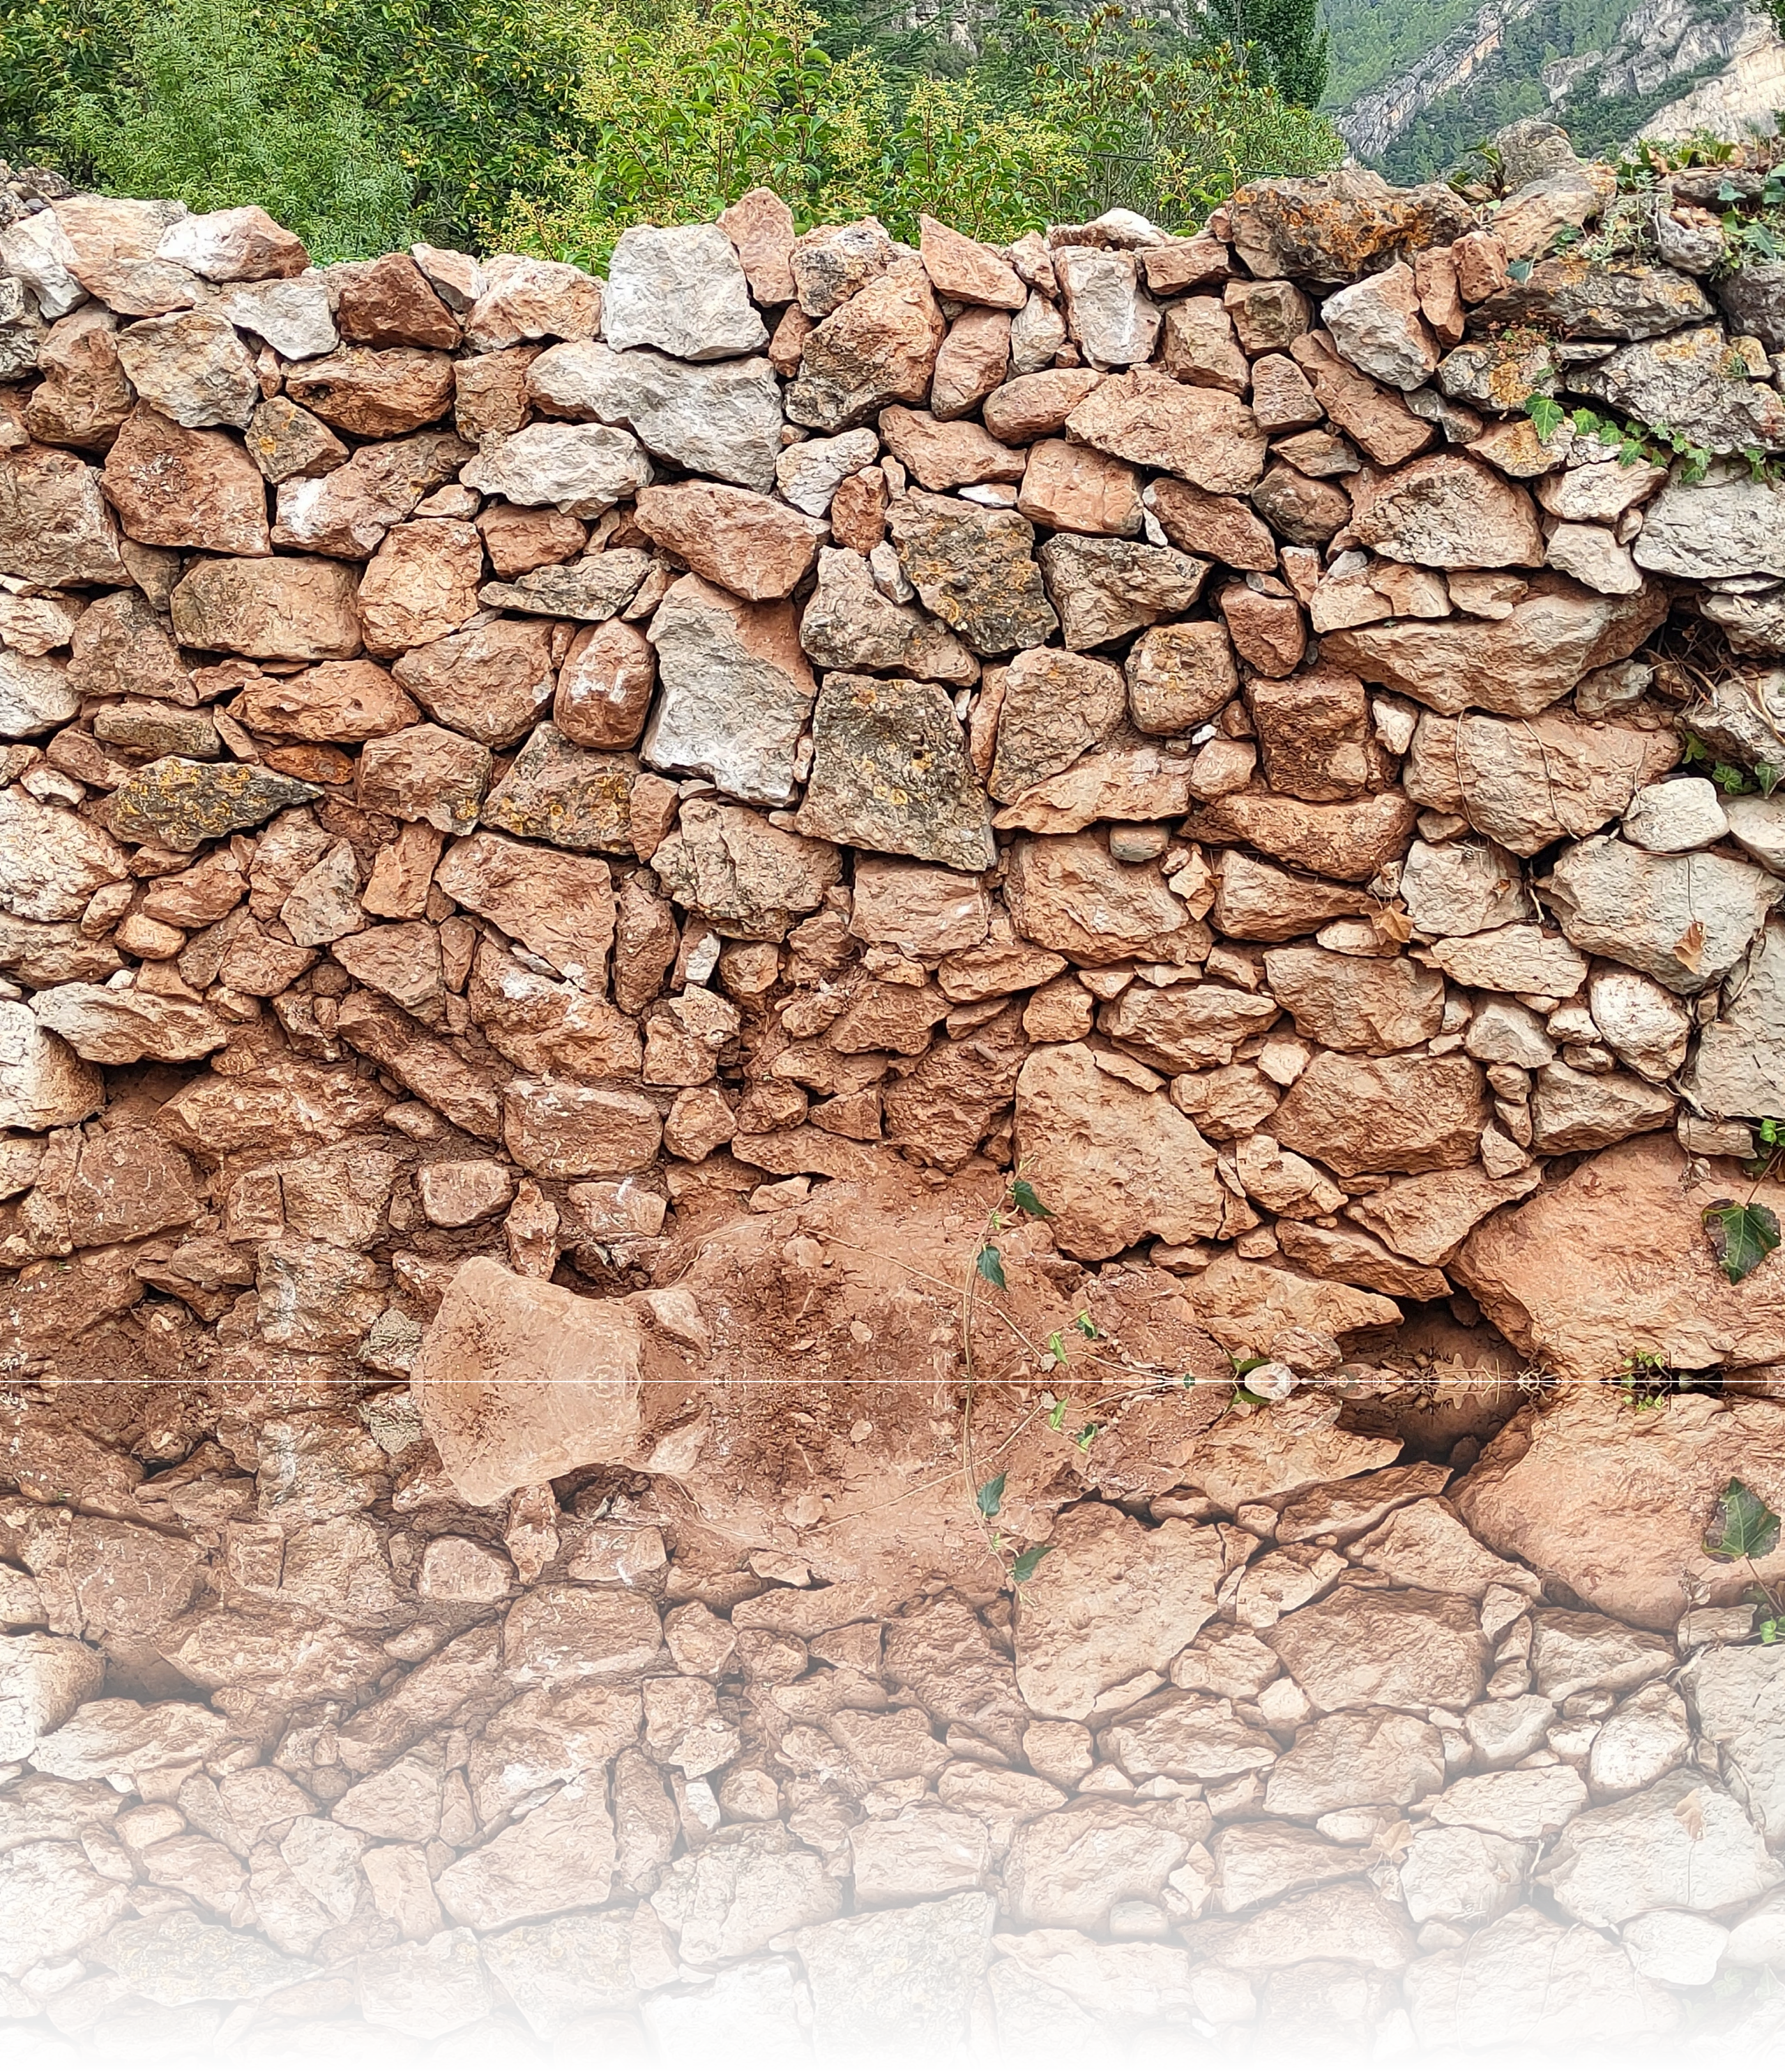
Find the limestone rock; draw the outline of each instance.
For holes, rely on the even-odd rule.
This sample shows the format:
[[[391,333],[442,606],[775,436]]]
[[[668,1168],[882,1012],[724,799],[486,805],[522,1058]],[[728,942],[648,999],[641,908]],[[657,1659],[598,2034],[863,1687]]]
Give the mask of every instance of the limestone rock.
[[[1605,401],[1644,424],[1664,423],[1690,442],[1718,454],[1736,454],[1754,446],[1770,450],[1785,442],[1785,401],[1754,375],[1765,373],[1764,356],[1754,368],[1719,327],[1709,325],[1621,346],[1606,360],[1570,371],[1570,388]]]
[[[1435,621],[1401,620],[1335,632],[1322,641],[1323,658],[1372,682],[1414,697],[1437,712],[1455,715],[1471,707],[1519,717],[1533,717],[1568,693],[1583,675],[1629,655],[1654,629],[1665,613],[1665,600],[1650,586],[1633,598],[1604,598],[1550,574],[1537,577],[1506,618],[1485,621],[1463,617]]]
[[[104,985],[72,984],[48,987],[35,996],[31,1007],[43,1026],[55,1032],[79,1055],[100,1063],[123,1066],[148,1058],[165,1061],[187,1061],[208,1054],[228,1041],[228,1030],[203,1004],[134,989],[121,992]]]
[[[839,548],[819,549],[818,585],[800,619],[799,639],[806,655],[823,668],[882,671],[948,684],[972,683],[979,675],[978,664],[955,637],[912,605],[892,603],[876,587],[865,557]]]
[[[1072,410],[1067,420],[1067,431],[1082,443],[1138,466],[1160,469],[1216,495],[1245,495],[1263,475],[1266,443],[1249,408],[1224,392],[1184,386],[1164,374],[1142,372],[1110,376]]]
[[[166,848],[191,851],[205,841],[261,824],[285,808],[320,796],[318,788],[253,765],[203,763],[178,756],[165,756],[142,767],[113,796],[111,819],[114,829],[123,839],[155,842]]]
[[[131,324],[117,335],[119,362],[142,401],[175,424],[189,429],[212,426],[245,426],[261,395],[252,360],[233,327],[219,316],[202,310]]]
[[[774,487],[782,423],[779,388],[769,360],[759,358],[695,364],[643,349],[618,353],[609,345],[590,341],[556,345],[540,355],[526,371],[527,394],[557,415],[622,426],[631,431],[647,452],[686,469],[757,491]]]
[[[359,650],[361,639],[354,570],[339,561],[277,557],[261,559],[222,558],[199,563],[174,589],[170,608],[175,636],[188,646],[259,658],[307,661],[350,659]]]
[[[12,574],[43,585],[124,583],[130,579],[120,557],[115,521],[101,493],[101,474],[71,453],[27,443],[14,451],[0,454],[0,564]]]
[[[1437,370],[1438,348],[1422,315],[1413,268],[1399,261],[1383,272],[1373,274],[1327,298],[1321,307],[1321,319],[1341,356],[1371,378],[1403,389],[1417,388]]]
[[[827,314],[805,339],[799,372],[786,394],[786,412],[794,422],[825,432],[842,431],[872,417],[888,403],[921,403],[926,393],[946,327],[925,269],[917,260],[901,260]]]
[[[924,1906],[877,1912],[798,1930],[794,1938],[812,1996],[814,2043],[821,2052],[849,2055],[888,2048],[950,2054],[962,2043],[989,1956],[997,1905],[987,1893],[962,1893]]]
[[[31,1633],[0,1636],[0,1745],[8,1762],[27,1758],[39,1740],[62,1725],[79,1707],[98,1697],[105,1678],[102,1655],[78,1640]]]
[[[1685,1610],[1689,1585],[1730,1602],[1739,1596],[1739,1578],[1702,1551],[1707,1503],[1746,1462],[1758,1486],[1771,1486],[1778,1414],[1759,1403],[1737,1403],[1713,1416],[1684,1400],[1636,1426],[1611,1393],[1578,1381],[1543,1415],[1520,1414],[1492,1443],[1458,1490],[1458,1507],[1479,1539],[1568,1587],[1582,1603],[1653,1629],[1671,1629]],[[1657,1137],[1638,1137],[1579,1169],[1665,1165],[1666,1145]],[[1697,1357],[1669,1350],[1669,1336],[1639,1312],[1621,1322],[1619,1342],[1659,1346],[1666,1357]],[[1622,1536],[1618,1560],[1582,1542],[1582,1517],[1595,1517]],[[1569,1503],[1557,1507],[1553,1478],[1546,1501],[1538,1492],[1564,1460],[1570,1463]],[[1606,1371],[1563,1346],[1563,1375]],[[1636,1683],[1664,1669],[1637,1660]],[[1664,1645],[1645,1634],[1651,1664]],[[1596,1668],[1590,1680],[1605,1688],[1608,1670]]]
[[[767,342],[767,331],[751,304],[743,266],[728,236],[718,224],[700,224],[665,229],[638,227],[622,232],[609,262],[604,302],[604,328],[608,343],[616,351],[648,345],[690,361],[720,359],[755,352]]]
[[[996,656],[1045,642],[1059,623],[1042,587],[1041,572],[1033,556],[1034,532],[1028,522],[1014,513],[986,511],[955,499],[915,495],[896,500],[888,512],[888,524],[903,568],[926,606],[979,656]]]
[[[725,934],[776,942],[784,939],[798,916],[812,911],[841,875],[842,858],[831,842],[811,840],[777,828],[745,808],[698,799],[684,802],[677,827],[654,852],[652,867],[674,898],[706,916]]]
[[[884,679],[833,672],[823,680],[812,723],[815,750],[812,775],[795,823],[802,836],[907,855],[970,871],[988,868],[995,860],[987,802],[970,766],[950,699],[939,686],[901,678]]]
[[[1564,931],[1578,948],[1633,966],[1680,994],[1697,993],[1726,976],[1744,955],[1781,894],[1781,882],[1747,863],[1718,853],[1656,857],[1610,836],[1598,836],[1563,851],[1551,874],[1547,890]]]
[[[707,579],[741,596],[756,602],[786,597],[814,565],[824,528],[819,523],[753,491],[703,483],[686,483],[644,491],[637,500],[637,523],[647,535]]]
[[[1419,1589],[1373,1590],[1344,1583],[1316,1604],[1291,1614],[1270,1630],[1270,1645],[1315,1705],[1324,1711],[1360,1704],[1467,1706],[1480,1696],[1492,1655],[1470,1599]]]
[[[751,606],[692,574],[672,584],[652,623],[650,637],[657,651],[663,692],[645,736],[642,753],[655,767],[700,771],[736,796],[764,805],[787,805],[794,798],[794,754],[811,709],[816,689],[800,646],[793,608],[785,603]]]
[[[1469,1164],[1488,1116],[1478,1068],[1467,1059],[1405,1055],[1367,1062],[1327,1050],[1320,1054],[1295,1082],[1273,1120],[1273,1133],[1291,1148],[1317,1155],[1342,1175],[1374,1172],[1418,1173]]]
[[[1266,1782],[1263,1803],[1267,1812],[1295,1819],[1310,1819],[1352,1806],[1410,1804],[1441,1788],[1444,1776],[1443,1748],[1438,1729],[1405,1712],[1368,1708],[1332,1712],[1297,1730],[1293,1747],[1279,1757]]]
[[[1198,962],[1207,952],[1207,933],[1165,883],[1155,865],[1122,865],[1110,857],[1106,843],[1089,834],[1020,840],[1012,852],[1006,890],[1011,919],[1019,935],[1089,964],[1107,964],[1130,956],[1178,964]]]
[[[1186,610],[1195,602],[1208,571],[1208,565],[1171,548],[1156,547],[1144,542],[1058,534],[1041,546],[1037,557],[1068,648],[1079,650],[1102,646],[1139,628]]]
[[[1465,454],[1442,453],[1410,461],[1375,490],[1352,528],[1358,539],[1392,560],[1430,567],[1470,569],[1536,565],[1543,560],[1543,542],[1529,496],[1485,465]]]
[[[594,518],[646,487],[652,479],[651,465],[636,438],[628,431],[601,424],[557,425],[540,422],[490,442],[460,472],[467,487],[525,507],[550,506],[572,517]]]

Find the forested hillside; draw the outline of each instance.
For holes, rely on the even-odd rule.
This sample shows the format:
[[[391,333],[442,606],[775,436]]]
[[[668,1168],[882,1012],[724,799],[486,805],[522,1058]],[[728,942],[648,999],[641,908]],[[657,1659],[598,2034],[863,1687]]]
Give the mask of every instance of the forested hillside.
[[[502,244],[597,261],[623,223],[708,216],[758,182],[783,191],[804,225],[875,212],[899,235],[913,234],[918,208],[943,207],[963,228],[995,238],[1122,204],[1184,228],[1249,175],[1317,171],[1342,155],[1341,140],[1307,109],[1323,92],[1326,55],[1313,0],[1259,0],[1224,18],[1222,35],[1197,35],[1114,6],[945,10],[921,34],[861,0],[811,12],[790,0],[0,0],[0,157],[44,162],[104,191],[175,197],[200,210],[256,201],[298,230],[319,258],[380,252],[415,236],[481,249]]]

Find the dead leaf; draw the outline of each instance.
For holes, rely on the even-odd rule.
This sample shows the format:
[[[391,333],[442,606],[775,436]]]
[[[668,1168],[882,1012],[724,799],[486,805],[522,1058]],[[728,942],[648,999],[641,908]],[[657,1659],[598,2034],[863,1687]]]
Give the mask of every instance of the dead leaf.
[[[1696,974],[1701,970],[1705,939],[1705,929],[1702,921],[1694,919],[1673,946],[1672,954],[1689,971]]]
[[[1699,1794],[1696,1790],[1678,1802],[1674,1809],[1674,1816],[1693,1841],[1703,1840],[1705,1831],[1702,1802]]]
[[[1375,931],[1379,935],[1398,944],[1405,944],[1410,940],[1413,932],[1413,924],[1410,917],[1404,912],[1391,908],[1375,912],[1371,917]]]

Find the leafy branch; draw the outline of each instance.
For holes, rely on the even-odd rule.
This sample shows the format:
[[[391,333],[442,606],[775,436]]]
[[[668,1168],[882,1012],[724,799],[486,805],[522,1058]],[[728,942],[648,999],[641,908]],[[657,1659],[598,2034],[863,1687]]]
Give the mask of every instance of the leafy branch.
[[[1701,1222],[1707,1232],[1713,1259],[1731,1285],[1738,1284],[1758,1268],[1781,1243],[1779,1219],[1773,1209],[1754,1198],[1761,1184],[1774,1174],[1785,1153],[1785,1124],[1774,1118],[1763,1118],[1757,1126],[1762,1152],[1746,1166],[1753,1182],[1744,1202],[1720,1197],[1701,1211]]]
[[[1740,1480],[1733,1477],[1720,1495],[1702,1543],[1706,1555],[1720,1562],[1742,1561],[1754,1579],[1748,1597],[1765,1614],[1759,1623],[1759,1638],[1764,1645],[1775,1644],[1785,1637],[1785,1611],[1775,1593],[1761,1580],[1753,1564],[1776,1549],[1780,1538],[1781,1519],[1756,1492]]]

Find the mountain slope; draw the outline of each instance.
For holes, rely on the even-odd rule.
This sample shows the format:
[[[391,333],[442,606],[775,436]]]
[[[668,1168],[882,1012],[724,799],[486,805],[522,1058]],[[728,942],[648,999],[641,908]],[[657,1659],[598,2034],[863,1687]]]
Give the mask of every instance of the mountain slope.
[[[1583,154],[1613,150],[1655,124],[1678,134],[1704,122],[1725,131],[1768,114],[1776,39],[1768,17],[1726,0],[1497,0],[1469,9],[1438,3],[1422,10],[1407,0],[1327,0],[1336,55],[1328,111],[1357,155],[1402,181],[1430,178],[1449,170],[1504,122],[1541,115],[1563,123]]]

